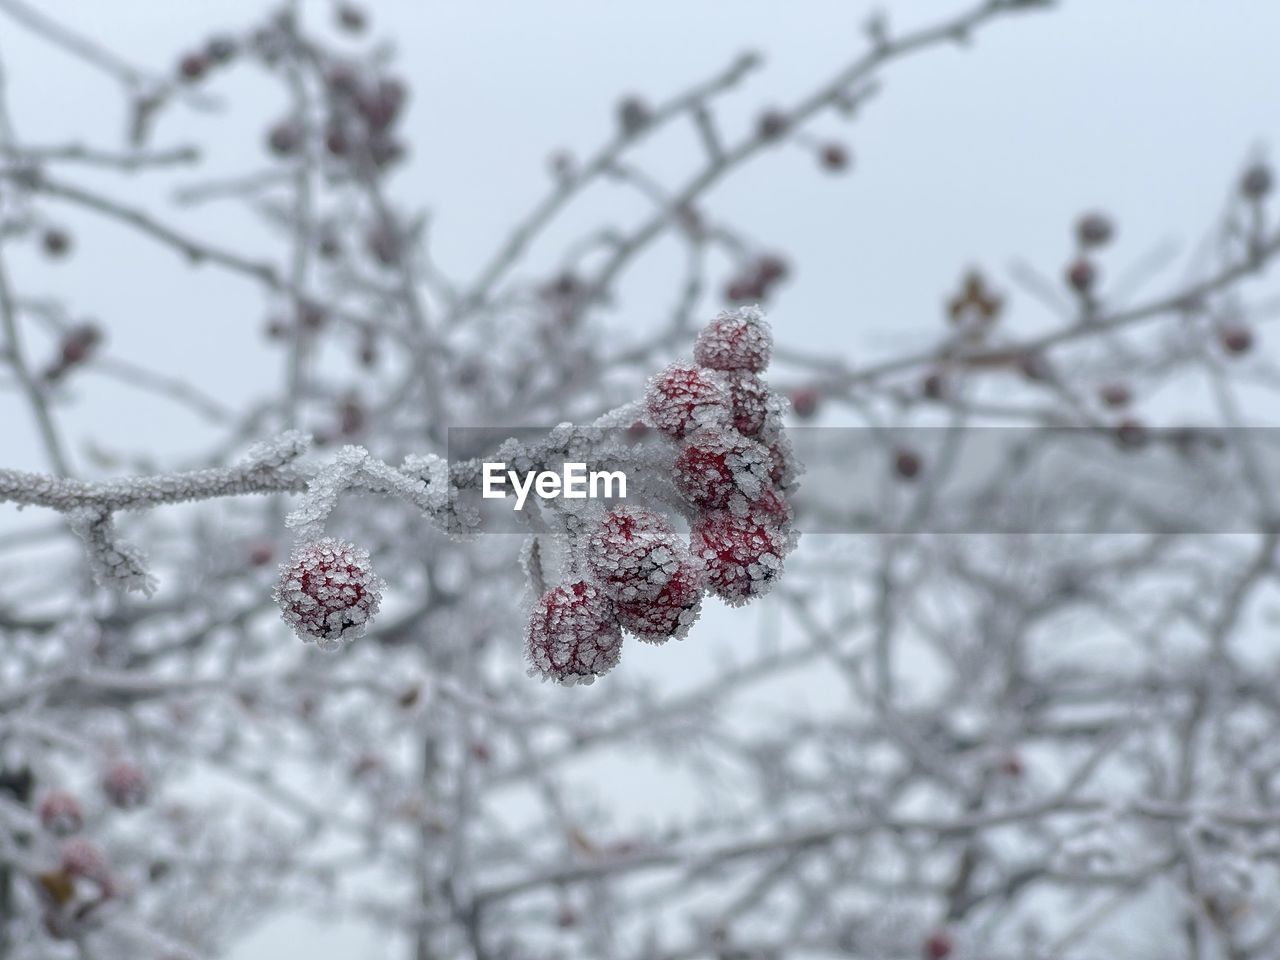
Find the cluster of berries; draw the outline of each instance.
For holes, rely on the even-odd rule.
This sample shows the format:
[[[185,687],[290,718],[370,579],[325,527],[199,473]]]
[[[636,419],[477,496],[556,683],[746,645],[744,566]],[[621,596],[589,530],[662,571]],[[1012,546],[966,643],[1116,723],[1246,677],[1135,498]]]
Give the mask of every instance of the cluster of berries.
[[[402,115],[408,91],[402,81],[389,77],[366,77],[349,64],[339,62],[326,71],[325,80],[328,93],[329,114],[323,126],[323,145],[328,154],[336,159],[370,164],[377,172],[386,169],[404,156],[404,146],[394,137],[394,127]],[[283,158],[295,156],[304,149],[308,129],[301,119],[290,117],[277,123],[268,130],[267,146],[274,155]]]
[[[791,510],[785,495],[794,485],[798,472],[781,425],[781,407],[759,375],[769,363],[772,335],[758,308],[750,307],[720,314],[697,338],[694,364],[675,363],[651,381],[645,401],[651,424],[677,445],[671,479],[682,498],[692,530],[687,545],[666,516],[629,506],[613,508],[586,533],[579,547],[588,576],[546,592],[536,603],[525,635],[531,674],[563,683],[589,683],[619,662],[623,630],[643,641],[657,643],[685,636],[699,614],[703,595],[708,591],[736,606],[766,592],[782,570],[783,559],[795,543]]]
[[[57,868],[39,874],[36,878],[44,907],[44,921],[47,932],[56,939],[71,939],[95,922],[100,906],[116,895],[117,887],[105,855],[93,841],[79,834],[85,824],[84,811],[76,795],[64,790],[52,790],[43,797],[36,810],[42,830],[62,842]],[[120,810],[131,810],[146,804],[150,788],[146,773],[135,763],[119,761],[110,765],[103,774],[101,787],[106,800]]]

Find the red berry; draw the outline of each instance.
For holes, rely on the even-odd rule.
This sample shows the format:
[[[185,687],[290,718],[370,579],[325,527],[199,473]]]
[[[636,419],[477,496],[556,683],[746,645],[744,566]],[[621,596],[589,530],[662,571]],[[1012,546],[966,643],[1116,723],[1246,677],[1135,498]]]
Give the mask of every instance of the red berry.
[[[1258,201],[1264,198],[1271,192],[1273,185],[1273,176],[1270,167],[1264,163],[1256,163],[1247,169],[1241,179],[1240,188],[1243,195],[1249,200]]]
[[[1126,418],[1118,423],[1115,428],[1115,437],[1122,447],[1135,449],[1144,445],[1148,437],[1146,428],[1142,422],[1135,418]]]
[[[788,536],[760,518],[751,516],[738,516],[728,511],[718,511],[706,515],[695,523],[691,537],[691,551],[706,564],[708,589],[732,605],[740,605],[768,591],[782,569],[783,559],[789,547]]]
[[[225,64],[234,58],[238,50],[238,45],[232,37],[220,35],[209,39],[205,48],[205,53],[209,61],[213,64]]]
[[[59,228],[53,227],[46,230],[43,235],[41,241],[45,254],[51,258],[56,259],[63,257],[68,253],[71,247],[71,237],[67,232]]]
[[[773,344],[771,330],[761,311],[753,307],[744,307],[736,310],[723,312],[713,319],[698,335],[694,348],[694,359],[702,366],[719,370],[761,372],[768,366]]]
[[[704,570],[701,562],[690,555],[682,543],[676,568],[669,575],[665,584],[652,599],[618,603],[617,608],[618,619],[622,627],[643,642],[662,643],[673,638],[683,638],[699,616],[704,588]]]
[[[922,382],[921,389],[923,396],[931,400],[939,401],[946,398],[947,390],[947,384],[944,375],[938,371],[932,371],[925,376]]]
[[[784,113],[775,109],[771,109],[762,113],[758,121],[758,135],[765,140],[775,140],[779,138],[786,132],[789,121]]]
[[[337,9],[337,21],[340,27],[348,32],[355,33],[363,32],[367,27],[367,15],[363,10],[349,3],[341,3]]]
[[[708,372],[687,364],[673,364],[650,381],[646,396],[647,409],[654,424],[662,432],[677,439],[705,424],[729,419],[730,401],[726,390]]]
[[[686,441],[674,462],[672,477],[675,487],[690,504],[701,510],[719,510],[729,508],[733,500],[751,501],[760,497],[771,484],[770,475],[772,464],[768,449],[757,442],[728,431],[706,430],[695,434]]]
[[[634,96],[630,96],[623,99],[618,106],[618,121],[623,133],[629,136],[635,135],[647,127],[651,123],[653,118],[651,109],[641,98]]]
[[[373,131],[380,132],[388,130],[396,121],[407,98],[407,91],[403,83],[393,78],[384,78],[373,87],[358,95],[356,100],[359,111]]]
[[[781,531],[787,531],[793,521],[793,511],[784,496],[774,488],[770,487],[758,498],[750,502],[747,506],[745,514],[757,518],[762,522],[772,526]]]
[[[206,54],[195,52],[183,55],[179,63],[179,73],[182,79],[188,82],[196,82],[202,79],[210,69],[211,61]]]
[[[273,596],[281,608],[283,618],[305,642],[315,642],[323,650],[337,650],[344,641],[350,641],[363,635],[370,620],[378,611],[383,583],[370,567],[368,552],[348,542],[327,537],[298,547],[288,563],[281,565],[279,580]]]
[[[791,393],[790,398],[792,409],[796,416],[801,419],[811,419],[816,415],[819,405],[820,395],[816,389],[806,387],[796,389]]]
[[[768,446],[771,462],[770,478],[777,489],[784,491],[791,490],[795,485],[801,470],[794,456],[794,451],[789,438],[784,433],[778,432],[770,441]]]
[[[64,368],[80,364],[89,359],[104,337],[100,328],[94,323],[84,323],[68,329],[64,336],[61,347],[61,363]]]
[[[366,246],[375,259],[385,266],[393,266],[399,263],[402,252],[403,242],[397,229],[393,223],[381,221],[371,227],[366,235]]]
[[[922,460],[919,454],[909,449],[902,449],[895,452],[894,468],[897,475],[904,480],[913,480],[918,476],[922,468]]]
[[[951,955],[954,948],[954,943],[952,937],[944,931],[936,931],[926,939],[923,953],[925,960],[944,960]]]
[[[1132,394],[1129,388],[1123,383],[1114,383],[1103,386],[1099,393],[1099,397],[1104,405],[1112,409],[1127,407],[1132,401]]]
[[[730,303],[746,303],[763,299],[765,295],[764,286],[757,277],[737,277],[726,285],[724,295],[725,300]]]
[[[764,426],[770,411],[770,392],[766,384],[759,377],[749,373],[729,373],[726,378],[729,393],[733,423],[734,427],[745,436],[756,436]]]
[[[123,761],[114,763],[107,769],[102,780],[102,789],[110,803],[121,809],[128,810],[142,806],[147,800],[149,790],[147,777],[144,771],[135,764]]]
[[[268,145],[271,151],[278,156],[285,157],[297,153],[301,147],[304,139],[304,130],[299,122],[291,120],[286,120],[278,123],[269,130],[268,137]]]
[[[1024,772],[1024,766],[1021,757],[1016,753],[1009,753],[1002,758],[1000,768],[1002,773],[1006,776],[1012,778],[1020,778]]]
[[[107,882],[108,870],[106,860],[100,849],[93,843],[82,837],[72,837],[63,844],[61,855],[61,870],[70,877],[83,877],[101,883]]]
[[[357,70],[352,65],[344,63],[338,63],[329,68],[325,76],[325,81],[330,91],[335,95],[344,97],[353,95],[358,91],[360,84],[360,76]]]
[[[270,563],[275,554],[275,549],[273,544],[268,541],[259,541],[252,546],[249,552],[248,559],[251,565],[259,567],[264,566]]]
[[[74,796],[63,791],[51,791],[43,799],[39,807],[38,813],[42,828],[57,836],[65,836],[78,832],[83,824],[83,816],[80,804]]]
[[[1240,355],[1248,352],[1253,348],[1254,338],[1252,331],[1249,327],[1236,323],[1232,323],[1221,328],[1218,332],[1218,337],[1223,349],[1229,354]]]
[[[784,258],[776,254],[765,254],[760,256],[756,263],[756,271],[761,281],[767,286],[779,281],[784,280],[790,275],[790,266]]]
[[[840,143],[830,143],[822,147],[819,157],[822,167],[831,172],[840,172],[846,170],[850,161],[848,150]]]
[[[585,561],[604,593],[612,600],[629,601],[652,599],[670,579],[687,550],[677,536],[671,523],[660,514],[624,505],[613,508],[589,533],[583,545]]]
[[[330,154],[336,157],[345,157],[351,147],[345,131],[340,122],[332,121],[326,129],[325,138],[326,148]]]
[[[1092,291],[1097,281],[1097,271],[1093,263],[1084,257],[1075,260],[1069,267],[1067,271],[1067,281],[1072,288],[1082,295],[1087,295]]]
[[[598,587],[580,580],[569,587],[556,587],[541,597],[532,612],[526,632],[526,652],[530,674],[564,684],[589,684],[616,665],[620,656],[622,635],[614,605]]]
[[[1077,239],[1082,247],[1095,247],[1107,244],[1114,237],[1114,226],[1111,220],[1106,215],[1096,212],[1084,214],[1078,221],[1076,227]]]

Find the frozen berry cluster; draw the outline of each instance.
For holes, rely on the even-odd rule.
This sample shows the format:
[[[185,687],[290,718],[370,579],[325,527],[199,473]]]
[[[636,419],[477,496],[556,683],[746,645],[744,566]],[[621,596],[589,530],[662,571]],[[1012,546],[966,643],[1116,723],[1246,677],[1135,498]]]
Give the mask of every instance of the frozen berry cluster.
[[[650,644],[685,637],[700,613],[702,598],[708,591],[735,607],[767,592],[782,570],[784,558],[795,543],[788,495],[799,472],[781,425],[781,406],[759,375],[768,367],[773,338],[760,310],[750,306],[720,314],[701,333],[694,347],[694,363],[674,363],[651,381],[645,398],[649,421],[676,446],[670,475],[692,529],[687,542],[664,515],[632,506],[614,507],[583,535],[578,549],[586,575],[569,586],[557,586],[537,600],[525,637],[531,674],[562,683],[590,683],[619,660],[623,630]]]

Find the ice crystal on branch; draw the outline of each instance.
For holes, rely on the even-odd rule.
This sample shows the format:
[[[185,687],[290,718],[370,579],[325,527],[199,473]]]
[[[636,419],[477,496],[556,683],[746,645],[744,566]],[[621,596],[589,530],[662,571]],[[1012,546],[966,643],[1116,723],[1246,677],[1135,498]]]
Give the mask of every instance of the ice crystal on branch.
[[[305,642],[315,642],[320,649],[330,651],[363,635],[371,619],[378,611],[383,583],[370,567],[368,551],[347,542],[327,537],[303,545],[296,550],[288,563],[281,565],[280,578],[273,597],[280,606],[283,618]]]

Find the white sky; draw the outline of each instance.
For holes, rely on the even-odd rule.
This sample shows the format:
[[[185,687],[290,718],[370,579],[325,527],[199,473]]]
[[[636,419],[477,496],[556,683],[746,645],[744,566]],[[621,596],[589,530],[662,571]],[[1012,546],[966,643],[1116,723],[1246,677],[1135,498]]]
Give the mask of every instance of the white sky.
[[[911,347],[938,329],[941,299],[967,265],[980,262],[999,275],[1016,256],[1056,276],[1069,252],[1069,223],[1085,207],[1103,207],[1118,219],[1121,235],[1103,267],[1116,272],[1168,238],[1190,247],[1210,224],[1243,161],[1275,137],[1280,5],[1269,0],[1065,0],[1059,12],[1011,18],[982,32],[970,50],[938,50],[890,68],[881,92],[852,127],[829,117],[821,128],[850,143],[856,159],[853,174],[837,179],[820,174],[809,154],[791,146],[774,152],[712,195],[707,208],[794,257],[800,268],[772,315],[778,339],[792,346],[837,351],[854,361]],[[860,28],[872,4],[839,0],[651,0],[631,3],[576,0],[382,0],[373,4],[376,30],[394,35],[414,93],[406,130],[414,146],[412,160],[395,178],[395,192],[410,204],[435,211],[435,254],[445,269],[467,276],[502,237],[505,225],[539,198],[546,184],[545,157],[558,146],[585,153],[612,128],[614,102],[630,90],[658,100],[721,67],[746,48],[764,51],[768,68],[732,99],[725,123],[744,125],[766,104],[792,102],[848,61],[863,44]],[[77,234],[76,256],[56,267],[19,248],[8,254],[10,273],[27,294],[54,295],[105,322],[114,351],[184,377],[234,402],[267,389],[279,359],[258,337],[266,307],[253,287],[209,270],[191,272],[168,251],[126,237],[116,226],[51,210]],[[30,143],[111,142],[123,121],[103,80],[0,19],[0,45],[19,134]],[[259,0],[35,0],[40,7],[140,63],[167,67],[179,50],[218,30],[239,28],[266,6]],[[85,378],[67,423],[75,452],[86,442],[159,457],[197,450],[205,438],[188,415],[94,378]],[[261,102],[259,77],[249,70],[212,86],[241,116],[235,119],[174,113],[160,127],[158,142],[209,141],[224,173],[262,166],[261,130],[284,100]],[[318,931],[311,919],[277,923],[248,940],[236,958],[383,956],[357,931]],[[266,249],[250,221],[221,207],[195,213],[165,210],[166,191],[139,180],[120,193],[180,223],[202,224],[231,246]],[[0,394],[4,466],[43,466],[23,404]],[[672,288],[631,284],[619,318],[636,327],[667,310]],[[958,5],[938,0],[887,2],[891,26],[936,19]],[[685,170],[686,142],[650,150],[660,171]],[[1029,327],[1050,319],[1022,296],[1014,320]],[[12,511],[0,510],[0,530],[14,523]],[[584,222],[614,212],[602,202]],[[662,277],[660,253],[646,276]]]

